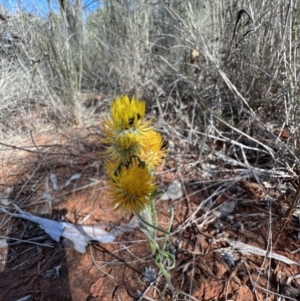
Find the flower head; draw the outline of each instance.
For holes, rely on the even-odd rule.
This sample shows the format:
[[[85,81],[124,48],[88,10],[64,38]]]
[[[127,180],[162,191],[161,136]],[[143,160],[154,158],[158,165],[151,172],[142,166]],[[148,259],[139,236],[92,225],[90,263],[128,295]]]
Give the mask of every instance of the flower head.
[[[127,213],[133,212],[138,213],[145,209],[149,204],[149,198],[156,189],[153,179],[147,169],[142,167],[138,164],[129,165],[128,167],[121,165],[119,170],[114,172],[110,174],[109,189],[109,194],[113,199],[112,204],[116,210],[122,208]]]
[[[162,142],[163,142],[162,138],[160,134],[154,130],[149,130],[144,136],[141,143],[142,147],[139,156],[141,160],[142,161],[146,162],[147,166],[147,167],[150,171],[162,163],[163,159],[164,156],[166,152],[162,147]]]
[[[144,210],[150,203],[152,193],[157,189],[153,181],[154,175],[153,171],[161,162],[166,150],[161,150],[162,144],[162,137],[151,125],[151,121],[144,121],[145,113],[145,102],[135,98],[129,99],[128,96],[123,96],[113,100],[111,111],[111,119],[104,119],[103,128],[106,136],[102,141],[107,145],[107,149],[105,153],[107,159],[105,165],[105,170],[110,180],[108,181],[109,189],[109,194],[113,199],[112,204],[115,209],[123,209],[126,213],[133,212],[138,213]]]
[[[111,113],[113,121],[113,126],[121,130],[127,130],[130,128],[136,128],[141,122],[145,116],[145,101],[140,101],[134,97],[130,100],[127,96],[123,96],[115,99],[112,105],[111,109]]]
[[[164,153],[160,151],[162,140],[161,135],[158,133],[150,126],[152,120],[144,122],[143,120],[145,116],[145,102],[137,100],[136,98],[129,99],[128,96],[123,96],[115,99],[111,107],[112,121],[106,118],[103,125],[106,138],[102,140],[108,147],[105,154],[109,156],[111,160],[117,162],[117,164],[129,162],[132,156],[142,156],[142,160],[149,158],[151,163],[149,169],[161,163],[162,159]]]

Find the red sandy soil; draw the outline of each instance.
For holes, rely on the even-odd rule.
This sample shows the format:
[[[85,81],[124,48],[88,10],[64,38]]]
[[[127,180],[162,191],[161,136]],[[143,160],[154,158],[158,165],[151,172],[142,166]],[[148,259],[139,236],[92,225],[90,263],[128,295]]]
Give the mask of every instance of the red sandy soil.
[[[204,195],[188,182],[192,180],[189,174],[180,174],[177,162],[167,159],[165,164],[158,172],[157,182],[164,188],[175,179],[181,180],[184,187],[184,197],[173,201],[161,201],[157,203],[160,225],[166,228],[169,218],[168,207],[173,205],[175,216],[172,227],[173,231],[182,225],[182,230],[170,238],[170,247],[175,250],[176,266],[171,272],[171,280],[176,290],[193,296],[195,300],[238,300],[242,301],[263,300],[278,300],[279,295],[289,296],[290,300],[300,300],[299,280],[300,266],[293,264],[288,264],[256,255],[243,253],[230,249],[223,238],[239,241],[265,250],[269,247],[270,235],[275,239],[281,228],[282,216],[280,212],[281,205],[289,200],[279,200],[277,205],[273,205],[272,219],[270,223],[267,203],[254,183],[245,183],[241,186],[248,195],[249,202],[241,204],[226,218],[217,220],[200,229],[197,221],[205,212],[205,208],[195,214],[194,223],[185,225],[185,221],[200,205]],[[37,241],[33,244],[11,240],[8,249],[0,249],[4,261],[0,275],[0,300],[6,301],[19,300],[72,301],[95,300],[192,300],[182,294],[172,294],[170,290],[164,290],[166,282],[163,276],[151,284],[144,279],[143,274],[146,267],[156,267],[147,242],[140,229],[119,236],[113,244],[100,244],[89,246],[85,254],[81,254],[62,243],[57,243],[47,238]],[[2,195],[8,194],[7,202],[14,202],[26,211],[56,220],[64,220],[75,223],[99,224],[109,230],[114,226],[127,223],[131,217],[112,210],[105,188],[105,177],[102,170],[101,148],[94,134],[98,129],[78,129],[62,134],[34,136],[35,147],[31,141],[17,146],[23,148],[28,146],[27,150],[8,148],[2,152],[2,168],[0,178]],[[8,217],[1,214],[1,236],[26,239],[44,234],[42,230],[36,225],[23,220]],[[273,251],[300,263],[300,252],[291,252],[300,248],[297,221],[292,220],[283,232]],[[54,191],[49,176],[55,174],[60,188],[75,173],[82,173],[80,179],[74,181],[68,186]],[[228,194],[218,198],[216,205],[226,202],[235,196]],[[233,265],[223,256],[221,251],[231,253],[234,257]],[[45,191],[51,195],[47,200],[43,198]],[[238,222],[243,223],[243,228],[236,228]],[[257,215],[244,217],[252,212]],[[272,234],[268,234],[272,224]],[[59,269],[59,273],[55,273],[55,268]]]

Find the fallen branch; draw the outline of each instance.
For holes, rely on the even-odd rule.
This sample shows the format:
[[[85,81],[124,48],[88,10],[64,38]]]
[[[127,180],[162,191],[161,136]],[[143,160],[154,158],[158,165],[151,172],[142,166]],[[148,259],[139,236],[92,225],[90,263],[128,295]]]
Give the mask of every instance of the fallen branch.
[[[226,239],[221,239],[218,241],[224,241],[230,245],[233,248],[238,251],[242,253],[246,253],[255,255],[259,256],[268,257],[268,258],[277,260],[290,265],[290,264],[294,264],[300,266],[300,263],[294,261],[290,259],[285,256],[272,252],[268,252],[262,249],[237,241]]]

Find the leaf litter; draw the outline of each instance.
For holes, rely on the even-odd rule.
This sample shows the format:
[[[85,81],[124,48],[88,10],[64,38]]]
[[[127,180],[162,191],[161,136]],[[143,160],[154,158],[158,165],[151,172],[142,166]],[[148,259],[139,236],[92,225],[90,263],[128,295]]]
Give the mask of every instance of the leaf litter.
[[[65,160],[58,162],[50,174],[41,169],[35,168],[38,172],[30,176],[30,181],[15,183],[14,188],[6,197],[7,205],[2,204],[3,215],[18,217],[13,219],[7,218],[2,219],[13,230],[5,236],[8,247],[7,260],[0,279],[6,288],[0,286],[0,295],[9,296],[16,296],[23,290],[34,289],[34,283],[22,282],[17,273],[22,268],[24,275],[41,275],[35,280],[41,288],[39,293],[34,293],[35,299],[42,295],[51,300],[64,299],[72,295],[73,300],[85,300],[90,286],[95,298],[113,300],[110,294],[116,287],[118,282],[118,294],[128,299],[128,295],[119,291],[121,287],[129,289],[132,293],[143,292],[144,285],[139,282],[153,280],[157,286],[163,281],[161,277],[153,278],[148,275],[152,270],[150,253],[143,237],[139,231],[136,220],[129,220],[111,210],[105,191],[105,183],[97,172],[94,162],[97,157],[93,150],[86,152],[78,155],[78,159],[68,159],[75,170],[69,171]],[[250,180],[236,179],[235,189],[228,189],[228,181],[234,177],[234,169],[230,171],[233,176],[228,178],[222,187],[222,182],[217,190],[202,189],[197,183],[204,173],[194,167],[195,180],[190,179],[189,170],[181,170],[186,192],[181,189],[180,196],[158,203],[159,219],[163,224],[169,219],[164,216],[171,204],[174,209],[176,221],[172,228],[174,232],[170,245],[175,251],[177,266],[172,273],[172,278],[180,291],[190,292],[195,299],[225,297],[224,281],[228,281],[228,294],[236,294],[235,300],[255,300],[255,296],[262,298],[264,294],[263,289],[271,279],[265,271],[275,261],[281,270],[281,278],[273,280],[283,287],[286,275],[299,275],[300,252],[290,252],[300,248],[293,236],[297,234],[293,229],[295,218],[283,233],[284,241],[279,241],[276,250],[268,251],[266,241],[269,220],[268,205],[272,198],[281,197],[273,186],[269,185],[268,201],[264,200],[264,196]],[[174,173],[167,171],[172,169],[172,159],[166,162],[165,171],[159,178],[164,188],[174,181]],[[280,208],[273,204],[273,228],[275,233],[279,231],[278,222],[282,216]],[[46,212],[47,203],[54,204],[51,208],[61,216],[41,217],[39,212]],[[222,178],[217,171],[201,182],[218,183],[217,176]],[[30,172],[37,162],[32,155],[24,169]],[[63,247],[61,237],[67,237],[75,249]],[[270,281],[270,293],[274,297],[280,293]],[[62,285],[66,288],[64,293],[51,289],[55,285]],[[46,247],[51,240],[44,235],[44,231],[54,238],[51,249]],[[97,244],[104,237],[113,240],[113,243]],[[292,276],[290,287],[295,288],[298,280]],[[35,244],[27,244],[36,237],[43,238]],[[31,222],[21,221],[20,217],[41,225],[36,228]],[[52,183],[52,190],[46,187],[47,178]],[[58,279],[54,267],[61,266]],[[121,272],[127,263],[131,266],[123,274]],[[250,278],[255,285],[255,293],[249,283]],[[16,192],[22,191],[22,198],[16,198]],[[185,202],[188,198],[192,214]],[[11,284],[13,280],[18,285],[14,288]],[[104,230],[97,236],[97,229]],[[286,190],[287,186],[282,184],[281,189]],[[72,140],[63,142],[70,145]],[[85,271],[92,266],[91,272]],[[108,273],[111,277],[103,278]],[[51,173],[56,176],[50,179]],[[49,155],[49,165],[52,159]],[[57,179],[63,182],[61,186]],[[239,264],[242,259],[245,264]],[[235,272],[233,279],[232,268]]]

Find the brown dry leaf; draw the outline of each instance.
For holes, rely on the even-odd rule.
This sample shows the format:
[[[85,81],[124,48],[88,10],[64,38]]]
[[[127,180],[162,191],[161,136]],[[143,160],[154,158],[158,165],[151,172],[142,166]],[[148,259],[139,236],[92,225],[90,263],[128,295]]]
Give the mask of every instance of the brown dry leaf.
[[[279,138],[288,139],[290,136],[290,132],[286,129],[281,130],[277,129],[273,131],[274,135],[281,137]]]

